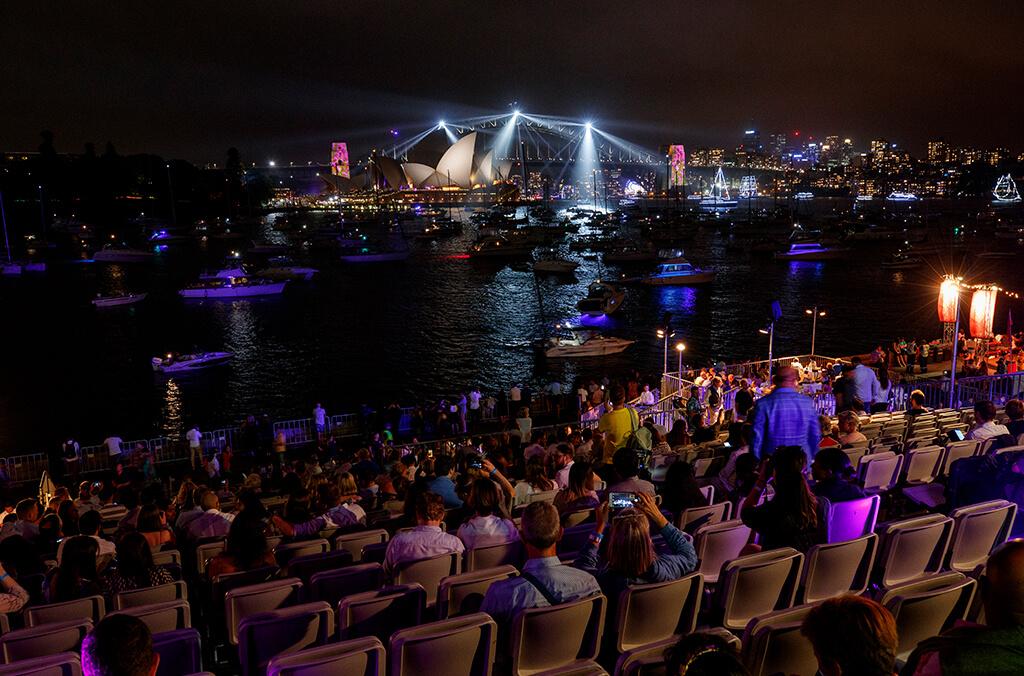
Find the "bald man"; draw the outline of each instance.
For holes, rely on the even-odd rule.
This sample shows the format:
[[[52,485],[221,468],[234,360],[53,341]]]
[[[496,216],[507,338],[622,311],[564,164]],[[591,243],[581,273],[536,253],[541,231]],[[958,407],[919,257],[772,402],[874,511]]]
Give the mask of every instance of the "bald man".
[[[922,642],[910,657],[903,673],[917,676],[975,674],[1024,674],[1024,539],[1014,539],[1000,546],[989,556],[984,574],[981,578],[981,592],[985,614],[985,625],[962,624],[936,637]]]
[[[750,452],[759,459],[769,456],[778,448],[784,446],[800,446],[811,461],[818,450],[821,437],[821,429],[818,419],[818,415],[811,398],[797,391],[798,372],[792,366],[782,366],[776,372],[773,379],[774,390],[755,404],[753,416],[753,439]]]

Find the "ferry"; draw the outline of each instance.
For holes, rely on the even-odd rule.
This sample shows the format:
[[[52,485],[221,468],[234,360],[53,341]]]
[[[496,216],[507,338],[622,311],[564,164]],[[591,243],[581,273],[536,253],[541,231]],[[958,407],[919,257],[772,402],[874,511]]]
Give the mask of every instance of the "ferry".
[[[160,373],[178,373],[189,372],[225,364],[233,358],[233,353],[227,352],[201,352],[192,354],[177,355],[170,353],[163,358],[155,357],[151,360],[153,370]]]
[[[599,280],[589,284],[587,296],[579,301],[576,306],[579,311],[589,316],[596,317],[612,314],[621,307],[625,295],[624,291],[610,284]]]
[[[642,284],[657,286],[682,285],[696,285],[710,283],[715,279],[715,271],[710,269],[702,269],[694,266],[684,258],[678,257],[663,262],[658,265],[656,272],[641,279]]]
[[[102,262],[144,263],[153,259],[153,252],[145,250],[135,249],[122,244],[109,244],[104,246],[101,250],[94,253],[93,261]]]
[[[187,299],[251,297],[282,294],[288,280],[276,281],[245,277],[227,277],[204,280],[179,291],[179,295]]]
[[[92,304],[98,308],[103,308],[116,307],[135,304],[143,301],[147,297],[147,293],[129,293],[112,296],[98,296],[92,300]]]
[[[571,358],[598,357],[621,353],[636,341],[612,337],[607,337],[593,332],[577,331],[570,331],[570,335],[549,338],[543,345],[544,355],[549,358]]]
[[[820,261],[844,258],[851,249],[843,247],[827,247],[816,241],[793,241],[788,251],[775,253],[774,258],[778,260]]]

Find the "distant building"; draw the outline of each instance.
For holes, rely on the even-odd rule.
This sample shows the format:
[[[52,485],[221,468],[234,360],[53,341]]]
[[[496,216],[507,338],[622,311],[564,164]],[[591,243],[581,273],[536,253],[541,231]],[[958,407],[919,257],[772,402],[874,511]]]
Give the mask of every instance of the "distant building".
[[[929,141],[927,145],[927,161],[931,164],[943,164],[950,161],[950,146],[942,139],[938,140]]]

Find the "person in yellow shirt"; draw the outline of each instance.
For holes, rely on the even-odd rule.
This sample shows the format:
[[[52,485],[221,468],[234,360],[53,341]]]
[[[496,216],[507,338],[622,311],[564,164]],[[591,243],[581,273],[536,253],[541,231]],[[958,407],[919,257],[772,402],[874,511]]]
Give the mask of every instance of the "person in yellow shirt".
[[[630,434],[641,427],[638,413],[626,405],[626,397],[624,388],[616,384],[611,391],[610,399],[612,404],[612,409],[601,416],[598,427],[604,434],[608,443],[613,444],[615,449],[624,447]]]

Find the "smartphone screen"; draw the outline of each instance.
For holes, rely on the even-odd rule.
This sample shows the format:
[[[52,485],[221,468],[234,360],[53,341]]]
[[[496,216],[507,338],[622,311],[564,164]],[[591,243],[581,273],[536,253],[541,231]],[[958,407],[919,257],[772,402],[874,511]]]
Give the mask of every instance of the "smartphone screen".
[[[613,492],[609,494],[609,504],[612,510],[616,510],[630,508],[634,506],[636,502],[636,495],[631,492]]]

